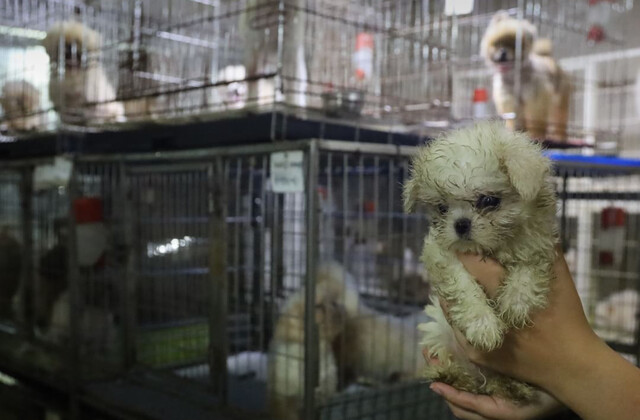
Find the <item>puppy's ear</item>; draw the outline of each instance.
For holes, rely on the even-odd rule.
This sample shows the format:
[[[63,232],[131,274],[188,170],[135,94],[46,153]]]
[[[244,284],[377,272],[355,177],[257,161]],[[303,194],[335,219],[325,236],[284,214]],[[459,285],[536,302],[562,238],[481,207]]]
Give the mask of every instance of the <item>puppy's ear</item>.
[[[430,146],[437,140],[431,139],[422,146],[420,148],[417,154],[413,158],[411,164],[411,170],[403,188],[403,200],[404,210],[407,214],[413,212],[419,200],[420,186],[421,182],[419,174],[419,169],[424,168],[427,163]]]
[[[506,128],[501,127],[502,134],[499,146],[499,159],[502,170],[506,173],[512,185],[524,201],[530,201],[536,198],[551,170],[551,164],[549,160],[541,154],[541,149],[540,145],[530,140],[526,135],[519,133],[509,133],[505,135]]]
[[[537,30],[536,28],[533,24],[526,20],[522,20],[523,36],[527,45],[530,46],[532,45],[537,37]]]
[[[415,176],[415,170],[412,170],[410,177],[405,183],[403,191],[403,198],[404,210],[406,213],[410,213],[414,211],[416,204],[417,200],[418,188],[418,183]]]

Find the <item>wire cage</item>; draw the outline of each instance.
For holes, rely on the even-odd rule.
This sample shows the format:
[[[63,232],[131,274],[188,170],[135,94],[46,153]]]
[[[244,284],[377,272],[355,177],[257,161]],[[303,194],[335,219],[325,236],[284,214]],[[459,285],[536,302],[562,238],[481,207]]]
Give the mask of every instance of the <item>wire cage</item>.
[[[229,407],[248,416],[269,415],[275,418],[450,418],[445,405],[419,380],[423,362],[415,326],[425,318],[421,311],[429,295],[428,275],[417,260],[429,222],[424,216],[403,214],[400,194],[414,147],[324,140],[307,140],[194,151],[114,155],[79,155],[73,160],[62,158],[10,162],[0,170],[2,233],[3,302],[11,302],[11,309],[2,314],[2,353],[11,372],[47,381],[70,391],[78,388],[92,403],[127,409],[122,392],[146,399],[140,392],[161,391],[206,410]],[[636,362],[639,352],[637,261],[635,250],[638,174],[637,161],[555,154],[561,236],[564,250],[588,316],[597,332],[615,348]]]
[[[486,94],[492,92],[492,71],[481,54],[481,39],[495,12],[502,10],[526,27],[525,20],[536,27],[539,38],[551,38],[556,63],[563,69],[571,92],[562,112],[569,118],[558,123],[562,132],[555,135],[537,132],[535,136],[615,147],[624,133],[632,99],[630,81],[635,61],[626,53],[634,41],[623,36],[632,0],[608,2],[526,0],[450,2],[416,0],[399,4],[385,0],[340,2],[332,0],[154,1],[143,0],[87,2],[64,0],[24,0],[7,3],[1,12],[3,51],[4,120],[9,135],[22,135],[28,132],[91,125],[95,130],[112,123],[174,120],[193,117],[210,118],[216,114],[277,107],[303,115],[319,113],[365,125],[392,127],[401,131],[424,131],[464,124],[472,118],[488,118],[501,115],[516,124],[524,113],[504,108],[497,112]],[[513,61],[514,95],[529,87],[529,57],[517,47]],[[618,60],[603,66],[605,54],[619,54]],[[609,117],[597,111],[604,108],[611,110]]]
[[[640,356],[640,329],[638,325],[640,312],[636,238],[638,227],[637,212],[638,171],[637,162],[614,159],[584,159],[567,156],[556,156],[560,161],[557,172],[561,237],[566,258],[587,315],[595,331],[615,349],[637,364]]]
[[[132,382],[146,389],[162,389],[204,407],[230,406],[250,416],[264,414],[279,418],[351,418],[374,419],[451,418],[445,405],[419,380],[423,362],[416,328],[429,292],[417,256],[428,225],[423,217],[402,214],[401,187],[408,170],[409,149],[394,146],[312,140],[215,149],[203,152],[106,156],[78,156],[73,162],[65,159],[15,162],[2,170],[2,215],[13,222],[5,232],[31,260],[16,269],[19,286],[9,298],[18,302],[14,311],[6,315],[6,360],[16,360],[19,372],[79,386],[92,398],[117,406],[123,401],[109,400]]]

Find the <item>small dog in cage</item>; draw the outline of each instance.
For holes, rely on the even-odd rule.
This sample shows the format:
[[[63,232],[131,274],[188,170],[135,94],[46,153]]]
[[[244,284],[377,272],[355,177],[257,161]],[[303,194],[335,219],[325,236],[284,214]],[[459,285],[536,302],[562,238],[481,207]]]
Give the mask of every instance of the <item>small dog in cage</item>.
[[[98,59],[101,45],[101,37],[99,33],[78,22],[67,21],[53,25],[48,31],[43,43],[44,48],[49,56],[51,64],[51,75],[49,83],[49,97],[64,123],[84,125],[89,123],[99,124],[124,120],[124,106],[116,100],[116,91],[108,79],[104,68]]]
[[[529,21],[511,18],[506,11],[501,11],[494,16],[489,25],[481,42],[481,54],[493,72],[493,97],[498,113],[506,118],[507,126],[513,130],[525,130],[533,139],[566,141],[571,87],[571,81],[553,58],[551,41],[547,39],[538,39],[536,29]]]
[[[20,132],[32,131],[43,127],[44,123],[43,115],[39,114],[41,96],[39,90],[32,84],[24,80],[13,80],[5,83],[2,89],[2,93],[0,99],[0,104],[3,109],[5,122],[9,131]]]
[[[502,124],[491,122],[456,131],[434,141],[419,151],[413,162],[412,172],[404,191],[405,208],[409,212],[419,205],[425,208],[431,219],[431,228],[425,240],[422,256],[437,296],[449,305],[448,320],[452,326],[460,330],[473,347],[488,351],[501,346],[504,334],[510,328],[523,328],[530,324],[531,312],[545,307],[556,255],[556,206],[555,191],[550,175],[550,160],[543,156],[539,145],[530,141],[526,135],[509,131]],[[427,375],[430,379],[447,382],[457,388],[477,393],[499,395],[517,401],[532,400],[536,395],[533,388],[526,384],[488,372],[471,364],[458,347],[453,332],[438,302],[435,298],[425,312],[436,321],[421,325],[424,334],[422,343],[441,364],[428,366]],[[456,253],[472,253],[494,258],[506,269],[506,277],[495,300],[488,299],[483,290],[456,257]]]
[[[274,335],[270,345],[268,369],[269,387],[269,408],[272,415],[279,420],[300,420],[304,393],[304,336],[305,290],[303,288],[289,297],[276,324]],[[315,316],[318,327],[319,355],[319,374],[315,397],[317,403],[322,403],[337,392],[338,380],[338,370],[332,347],[332,343],[344,329],[346,321],[347,306],[352,307],[357,304],[357,297],[347,291],[341,282],[334,282],[335,278],[342,278],[343,272],[337,264],[326,264],[318,268],[315,295]]]

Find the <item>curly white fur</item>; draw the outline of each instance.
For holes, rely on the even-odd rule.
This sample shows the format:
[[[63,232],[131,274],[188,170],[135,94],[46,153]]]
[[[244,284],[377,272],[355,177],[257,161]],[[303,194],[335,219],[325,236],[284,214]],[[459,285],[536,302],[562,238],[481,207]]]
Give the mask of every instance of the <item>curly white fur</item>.
[[[453,132],[423,148],[414,159],[411,176],[405,187],[405,207],[409,212],[417,205],[424,206],[431,218],[432,226],[425,240],[422,258],[427,268],[437,295],[449,302],[449,322],[461,331],[473,346],[486,351],[500,347],[507,328],[522,328],[529,324],[531,312],[544,307],[551,280],[556,238],[555,193],[550,178],[550,161],[541,155],[539,147],[522,134],[510,132],[499,123],[483,123],[474,127]],[[509,383],[506,391],[494,383],[483,384],[476,369],[469,369],[469,363],[452,345],[452,332],[436,321],[437,326],[423,326],[424,340],[432,352],[444,352],[455,365],[453,376],[468,375],[464,381],[470,389],[484,393],[503,391],[516,399],[522,396],[508,394],[514,385]],[[495,300],[488,299],[483,290],[457,259],[457,252],[471,252],[494,258],[506,269],[506,276]],[[437,320],[442,318],[432,306],[426,312]]]

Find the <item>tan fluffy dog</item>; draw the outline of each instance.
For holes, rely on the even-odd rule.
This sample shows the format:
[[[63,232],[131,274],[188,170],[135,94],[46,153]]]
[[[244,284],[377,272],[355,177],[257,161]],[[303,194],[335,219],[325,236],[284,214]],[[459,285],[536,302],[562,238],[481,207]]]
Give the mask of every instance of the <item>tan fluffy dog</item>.
[[[101,44],[101,37],[97,32],[78,22],[69,21],[55,24],[48,30],[47,35],[43,41],[43,45],[51,61],[51,75],[49,85],[49,96],[63,122],[74,124],[98,124],[122,120],[124,116],[124,108],[122,103],[116,101],[116,93],[99,61],[99,51]]]
[[[562,70],[552,56],[552,46],[550,40],[536,38],[537,34],[536,28],[528,21],[511,18],[507,12],[501,11],[494,16],[485,33],[481,43],[481,53],[493,73],[493,97],[498,113],[507,119],[507,127],[516,130],[526,130],[533,139],[550,139],[560,141],[566,140],[571,86],[570,79]],[[521,49],[520,57],[517,52],[518,44]],[[517,80],[519,75],[519,87]]]

